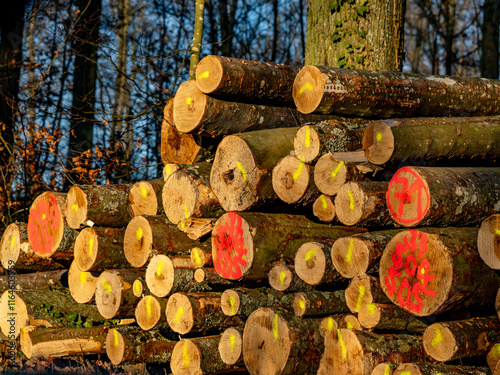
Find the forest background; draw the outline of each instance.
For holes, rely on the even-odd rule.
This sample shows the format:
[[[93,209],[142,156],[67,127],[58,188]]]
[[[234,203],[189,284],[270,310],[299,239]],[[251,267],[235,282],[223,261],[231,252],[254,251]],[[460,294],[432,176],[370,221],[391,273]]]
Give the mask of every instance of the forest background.
[[[189,65],[195,22],[195,2],[190,0],[17,0],[2,5],[0,12],[0,235],[9,223],[16,221],[26,222],[32,199],[45,190],[65,191],[73,184],[127,183],[161,177],[163,166],[160,151],[163,108],[182,82],[189,78]],[[498,78],[499,52],[499,18],[500,0],[405,0],[403,70],[408,72]],[[204,31],[200,57],[210,54],[262,61],[272,61],[300,67],[305,64],[308,0],[205,0]],[[328,1],[330,10],[344,0]],[[368,1],[362,0],[361,13]]]

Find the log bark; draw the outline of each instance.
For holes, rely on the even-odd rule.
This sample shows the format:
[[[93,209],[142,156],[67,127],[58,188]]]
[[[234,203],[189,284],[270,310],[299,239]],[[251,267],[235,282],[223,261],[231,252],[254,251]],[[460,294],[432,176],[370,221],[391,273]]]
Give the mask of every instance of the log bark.
[[[210,185],[225,211],[242,211],[257,207],[278,200],[277,196],[272,187],[272,170],[278,161],[293,150],[293,141],[297,128],[282,128],[276,129],[249,132],[225,137],[218,146],[213,163],[210,178]]]
[[[334,68],[322,66],[306,66],[298,73],[293,86],[293,97],[298,110],[302,113],[332,113],[368,117],[417,117],[479,116],[496,115],[500,113],[497,103],[500,98],[500,85],[498,81],[469,77],[429,76],[401,72],[357,70]],[[477,93],[481,93],[480,99]]]
[[[87,227],[80,231],[76,239],[74,246],[74,259],[78,267],[82,271],[102,271],[108,269],[121,269],[129,267],[129,263],[125,256],[123,249],[125,230],[124,228],[119,228]]]
[[[174,225],[170,223],[166,217],[162,216],[137,216],[130,221],[126,228],[124,239],[124,254],[129,263],[134,267],[143,267],[149,259],[157,254],[187,254],[191,248],[196,246],[204,249],[208,249],[210,245],[208,242],[203,243],[199,241],[191,239]]]
[[[392,330],[407,331],[413,333],[423,333],[427,326],[426,324],[404,310],[395,305],[391,304],[370,303],[361,308],[358,314],[358,319],[361,325],[367,329],[386,330]]]
[[[99,275],[97,272],[81,271],[77,265],[75,261],[73,261],[68,271],[68,284],[69,290],[71,295],[75,301],[82,304],[87,303],[94,302],[94,298],[97,282]]]
[[[222,215],[223,210],[217,198],[210,187],[210,170],[213,164],[205,162],[206,163],[199,163],[173,173],[165,184],[162,195],[164,212],[171,223],[178,224],[187,220],[193,217],[197,218],[201,217],[216,218]]]
[[[331,259],[336,270],[343,276],[347,278],[352,278],[360,274],[371,274],[377,272],[380,258],[386,245],[400,230],[384,230],[357,234],[347,237],[340,238],[335,241],[331,249]]]
[[[16,292],[28,289],[42,289],[49,287],[63,288],[68,286],[68,270],[65,269],[52,271],[40,272],[25,274],[18,274],[17,270],[11,270],[8,275],[0,276],[0,290],[5,290],[10,289],[16,291]]]
[[[170,296],[168,300],[166,310],[167,322],[172,330],[180,334],[185,334],[191,332],[200,332],[215,329],[221,330],[233,326],[242,324],[241,318],[234,316],[231,317],[224,314],[221,307],[221,293],[175,293]]]
[[[395,223],[390,214],[387,208],[386,199],[388,184],[387,182],[363,181],[348,181],[340,189],[334,201],[338,220],[345,225],[353,225],[381,227],[393,226]]]
[[[343,228],[313,223],[304,217],[284,214],[265,214],[245,212],[237,213],[231,212],[222,216],[215,225],[212,234],[212,251],[214,267],[221,276],[234,280],[242,278],[258,280],[266,278],[273,262],[283,259],[293,262],[298,247],[306,241],[330,241],[340,237],[363,231],[365,230],[360,228]]]
[[[249,316],[254,311],[262,307],[278,307],[281,309],[292,310],[292,305],[293,299],[286,294],[275,289],[263,288],[257,288],[255,289],[239,287],[227,289],[221,294],[221,306],[223,313],[229,316],[233,316],[238,315],[245,318]]]
[[[295,293],[293,305],[295,315],[299,317],[306,317],[319,316],[329,314],[347,313],[349,310],[346,304],[344,292],[343,290],[332,292],[322,292],[318,291],[302,292]]]
[[[498,270],[500,269],[500,214],[493,214],[484,220],[481,224],[478,235],[477,244],[479,253],[484,262],[491,268]]]
[[[341,274],[337,271],[333,265],[329,249],[331,245],[331,241],[325,241],[321,242],[304,242],[298,249],[294,261],[294,267],[298,277],[309,285],[330,284],[340,283],[345,281]]]
[[[220,56],[208,55],[201,60],[196,69],[196,85],[203,93],[234,100],[264,104],[271,102],[284,106],[293,106],[292,88],[294,80],[300,69],[283,64],[246,60]]]
[[[490,373],[487,368],[481,367],[464,366],[450,365],[439,363],[419,362],[421,363],[405,363],[400,365],[394,370],[393,375],[431,375],[441,373],[446,374],[469,375],[489,375]]]
[[[249,372],[255,374],[281,374],[304,373],[315,373],[319,364],[320,357],[323,351],[323,338],[320,334],[321,319],[301,319],[290,313],[272,308],[262,307],[252,313],[246,322],[243,334],[243,355],[245,364]]]
[[[206,286],[210,290],[211,287],[217,288],[221,288],[235,285],[233,281],[221,277],[213,267],[205,267],[203,268],[199,268],[194,271],[194,280],[202,286]]]
[[[401,162],[407,159],[461,159],[469,160],[475,158],[495,158],[500,155],[495,143],[500,137],[500,117],[494,117],[454,117],[398,119],[374,121],[366,128],[363,138],[363,149],[367,158],[371,163],[380,164]]]
[[[128,198],[129,198],[130,185],[123,184],[121,185],[75,185],[68,191],[66,206],[66,212],[68,224],[72,229],[79,229],[86,226],[119,227],[125,227],[130,220],[132,216]]]
[[[366,119],[338,117],[315,123],[308,123],[300,127],[296,134],[294,141],[294,148],[295,154],[300,160],[302,157],[305,163],[311,163],[326,153],[353,151],[361,149],[364,131],[369,122]]]
[[[161,178],[149,181],[139,181],[133,184],[130,188],[128,200],[129,200],[130,209],[133,216],[146,215],[157,215],[160,207],[163,207],[162,200],[162,190],[165,183],[164,179]]]
[[[138,325],[145,331],[153,329],[156,326],[163,323],[166,325],[167,324],[166,317],[164,313],[166,306],[166,300],[162,299],[158,299],[151,295],[147,295],[140,299],[135,309],[135,319]]]
[[[424,348],[427,354],[434,359],[443,362],[458,359],[482,356],[486,356],[495,343],[500,342],[500,323],[497,317],[492,318],[475,318],[467,320],[434,323],[427,328],[423,335]]]
[[[465,307],[473,305],[491,304],[495,297],[499,281],[498,276],[481,259],[477,250],[476,240],[478,228],[427,228],[418,230],[412,229],[399,232],[387,245],[380,260],[380,280],[382,288],[391,301],[416,316],[425,316],[442,312],[458,307]]]
[[[498,184],[500,177],[500,168],[443,168],[421,167],[403,167],[397,171],[390,181],[387,193],[387,206],[391,215],[398,224],[408,227],[417,226],[471,226],[478,225],[489,216],[497,212],[500,195]]]
[[[236,365],[239,367],[244,367],[243,356],[243,341],[242,337],[243,333],[243,329],[234,327],[229,327],[221,334],[220,341],[218,347],[220,357],[223,362],[229,365]]]
[[[351,312],[358,313],[364,307],[369,304],[376,303],[388,303],[390,302],[388,298],[384,293],[380,285],[380,282],[378,278],[364,274],[361,274],[354,277],[345,291],[345,295],[346,303]]]
[[[334,203],[330,195],[321,194],[315,201],[313,204],[313,215],[321,221],[326,222],[332,222],[336,216],[336,212]]]

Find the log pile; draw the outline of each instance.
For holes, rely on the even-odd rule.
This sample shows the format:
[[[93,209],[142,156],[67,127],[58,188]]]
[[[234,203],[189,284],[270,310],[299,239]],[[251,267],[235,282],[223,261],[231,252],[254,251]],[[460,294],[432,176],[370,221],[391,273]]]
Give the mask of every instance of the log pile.
[[[301,69],[275,64],[208,56],[197,65],[196,80],[184,82],[165,107],[162,134],[163,179],[124,185],[74,186],[66,193],[44,192],[32,204],[28,223],[10,224],[0,240],[0,259],[3,267],[0,323],[2,357],[12,362],[18,352],[29,358],[71,358],[78,356],[105,362],[117,373],[130,364],[154,363],[170,374],[248,373],[253,374],[500,374],[500,282],[496,270],[500,269],[500,170],[496,160],[500,153],[500,82],[495,80],[425,76],[393,72],[366,72],[311,66]]]

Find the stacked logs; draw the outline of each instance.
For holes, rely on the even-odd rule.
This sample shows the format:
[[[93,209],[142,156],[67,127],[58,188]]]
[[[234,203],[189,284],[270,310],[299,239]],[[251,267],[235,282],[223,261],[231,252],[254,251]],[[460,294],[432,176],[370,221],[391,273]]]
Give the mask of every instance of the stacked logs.
[[[495,162],[500,152],[500,82],[495,80],[347,70],[312,66],[299,69],[277,64],[208,56],[199,62],[194,80],[184,82],[164,109],[161,152],[165,166],[163,179],[127,185],[74,186],[66,193],[44,193],[34,201],[27,224],[9,225],[0,242],[0,259],[5,270],[0,323],[6,350],[13,342],[28,358],[106,355],[116,371],[122,364],[154,362],[175,374],[227,373],[276,374],[479,374],[500,373],[499,279],[494,270],[500,269],[500,170]]]

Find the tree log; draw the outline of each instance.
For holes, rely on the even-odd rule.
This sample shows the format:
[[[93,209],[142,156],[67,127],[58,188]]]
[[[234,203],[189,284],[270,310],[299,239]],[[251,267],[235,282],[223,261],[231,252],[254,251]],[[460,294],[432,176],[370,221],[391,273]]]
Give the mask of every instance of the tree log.
[[[236,325],[243,324],[238,316],[228,316],[223,313],[221,306],[221,293],[207,293],[175,293],[170,296],[167,303],[166,310],[167,321],[172,330],[180,334],[185,334],[191,332],[199,332],[216,329],[221,330]]]
[[[386,71],[353,70],[320,66],[306,66],[297,74],[293,87],[293,99],[300,113],[332,113],[368,117],[433,117],[499,115],[500,111],[497,104],[500,99],[500,83],[496,80],[468,77],[426,76],[417,74]],[[480,91],[481,97],[477,98]]]
[[[444,158],[449,159],[496,158],[500,155],[496,142],[500,137],[500,117],[463,117],[417,118],[374,121],[366,128],[363,138],[363,149],[367,158],[371,163],[378,164],[401,162],[407,159],[439,159]]]
[[[257,207],[279,199],[272,188],[272,170],[280,159],[289,154],[293,149],[293,141],[297,128],[279,128],[238,134],[225,137],[218,146],[213,163],[210,179],[210,184],[222,207],[227,211],[242,211]]]
[[[248,279],[265,279],[273,263],[281,259],[288,259],[291,263],[294,259],[298,247],[306,241],[330,241],[340,237],[363,231],[365,230],[360,228],[343,228],[313,223],[304,217],[284,214],[265,214],[245,212],[238,213],[230,212],[221,217],[216,223],[212,232],[212,251],[214,267],[221,276],[234,280],[244,277]]]
[[[391,301],[416,316],[425,316],[438,313],[458,307],[493,303],[499,283],[499,277],[481,259],[477,250],[476,241],[478,228],[427,228],[419,230],[412,229],[399,232],[387,245],[380,260],[380,280],[382,288]]]
[[[297,276],[306,283],[312,285],[342,283],[340,282],[346,281],[333,265],[329,250],[324,249],[327,247],[330,248],[331,244],[330,240],[322,242],[304,242],[298,249],[294,261],[294,266]]]
[[[293,305],[295,315],[299,317],[303,317],[323,315],[330,314],[347,313],[349,310],[346,304],[344,292],[343,290],[332,292],[322,292],[318,291],[302,292],[295,293]]]
[[[385,230],[383,231],[378,231],[362,233],[337,239],[334,243],[331,249],[331,258],[334,266],[343,277],[352,278],[360,274],[370,274],[378,271],[379,260],[386,245],[400,230]]]
[[[198,247],[193,247],[190,253],[191,261],[196,268],[201,268],[206,266],[208,267],[213,265],[212,260],[212,256],[211,252],[206,251]]]
[[[335,199],[336,214],[339,221],[345,225],[355,225],[385,227],[394,225],[394,221],[391,216],[387,208],[386,199],[388,184],[387,182],[361,181],[348,181],[340,189]]]
[[[487,368],[481,367],[461,366],[453,365],[449,365],[438,363],[420,362],[422,363],[406,363],[399,365],[392,374],[395,375],[432,375],[436,374],[465,375],[491,375]]]
[[[246,318],[254,311],[262,307],[278,307],[281,309],[292,310],[293,299],[285,293],[273,289],[263,288],[252,289],[239,287],[237,288],[226,289],[221,296],[221,306],[223,313],[229,316],[233,316],[238,315]]]
[[[345,291],[345,297],[346,303],[351,312],[358,313],[364,307],[369,304],[376,303],[388,303],[390,302],[388,298],[384,293],[380,285],[380,282],[378,278],[364,274],[359,274],[354,277]]]
[[[212,286],[218,288],[216,287],[222,288],[220,287],[234,286],[234,281],[226,279],[219,275],[215,269],[211,267],[205,267],[203,268],[199,268],[194,271],[194,280],[202,286],[205,286],[210,289]]]
[[[498,270],[500,269],[500,214],[494,214],[485,219],[481,224],[478,235],[477,244],[479,253],[484,262],[491,268]]]
[[[297,275],[293,266],[286,264],[286,261],[280,260],[273,265],[268,274],[268,281],[270,286],[277,291],[283,292],[284,291],[293,292],[310,290],[314,287],[306,283],[301,279]]]
[[[15,340],[19,336],[21,329],[29,324],[28,310],[25,303],[18,294],[11,289],[5,290],[0,298],[0,332],[11,340]]]
[[[98,272],[81,271],[77,265],[75,260],[73,261],[68,271],[68,284],[69,290],[71,295],[75,301],[81,304],[93,302],[97,283],[99,276]]]
[[[395,370],[396,365],[391,363],[381,363],[375,367],[372,372],[371,375],[393,375],[393,371]]]
[[[128,200],[129,200],[130,209],[133,216],[146,215],[157,215],[160,207],[163,207],[162,200],[162,192],[165,182],[163,178],[159,178],[151,181],[140,181],[133,184],[130,188]]]
[[[129,203],[129,197],[130,185],[112,185],[74,185],[68,192],[66,203],[66,212],[68,224],[72,229],[79,229],[85,226],[120,227],[125,227],[132,217],[132,214]]]
[[[5,290],[10,289],[18,292],[27,289],[43,289],[50,286],[51,287],[63,288],[68,286],[68,270],[65,269],[52,271],[40,272],[25,274],[17,274],[17,269],[9,271],[9,274],[4,276],[0,276],[0,290]]]
[[[223,362],[229,365],[236,365],[239,367],[244,367],[243,356],[243,341],[242,337],[243,333],[243,329],[235,327],[229,327],[221,334],[220,341],[218,346],[219,352],[220,357]]]
[[[427,326],[426,324],[404,310],[395,305],[391,304],[369,303],[360,309],[358,313],[358,319],[361,325],[367,329],[388,330],[393,330],[406,331],[414,333],[423,333]]]
[[[478,225],[489,216],[497,212],[500,199],[500,191],[498,187],[500,168],[442,168],[420,167],[404,167],[399,169],[390,181],[387,193],[387,206],[391,215],[397,223],[405,227],[420,226],[451,226],[455,225],[466,226]]]
[[[332,198],[328,195],[321,194],[316,200],[313,204],[313,215],[321,221],[327,222],[331,222],[335,219],[336,215],[335,205],[334,204]]]
[[[203,58],[197,66],[196,71],[196,85],[203,93],[235,100],[265,104],[271,102],[286,106],[293,106],[292,88],[294,80],[299,70],[298,68],[272,62],[265,62],[246,60],[220,56],[210,55]]]
[[[500,343],[495,343],[488,352],[486,358],[489,369],[493,372],[495,372],[495,369],[497,365],[500,360]]]
[[[467,320],[434,323],[427,328],[423,335],[424,347],[427,354],[434,359],[442,362],[471,357],[486,356],[495,343],[500,342],[500,323],[497,317],[493,318],[475,318]]]
[[[129,263],[125,256],[123,249],[125,230],[124,228],[119,228],[87,227],[80,231],[76,239],[74,246],[74,258],[78,268],[82,271],[102,271],[108,269],[121,269],[129,267]]]
[[[363,328],[359,322],[358,318],[355,315],[351,314],[345,314],[339,318],[338,323],[338,328],[343,329],[362,331],[364,329]]]
[[[296,374],[315,373],[324,347],[323,343],[324,339],[320,334],[320,328],[321,319],[302,319],[295,316],[291,313],[271,308],[263,307],[254,311],[246,321],[243,334],[243,355],[245,364],[249,372],[253,374]]]
[[[163,299],[158,299],[151,295],[147,295],[140,299],[135,309],[135,319],[138,325],[144,330],[148,330],[152,329],[159,324],[163,323],[167,324],[166,317],[164,313],[166,306],[166,301]]]

